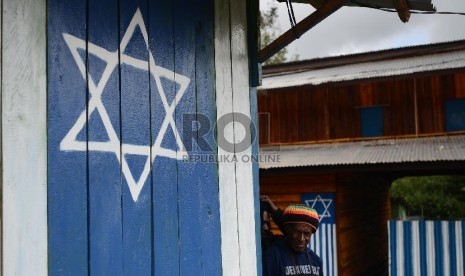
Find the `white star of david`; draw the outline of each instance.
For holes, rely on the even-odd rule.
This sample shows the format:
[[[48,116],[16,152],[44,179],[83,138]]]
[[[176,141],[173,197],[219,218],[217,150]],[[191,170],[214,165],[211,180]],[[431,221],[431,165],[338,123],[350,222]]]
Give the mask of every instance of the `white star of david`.
[[[324,199],[319,195],[318,195],[314,198],[316,199],[309,200],[305,200],[306,205],[312,208],[314,208],[317,203],[319,202],[323,205],[324,209],[323,213],[320,216],[319,220],[321,221],[323,218],[328,217],[328,218],[332,216],[331,215],[329,211],[329,207],[331,204],[333,200],[331,199]]]
[[[120,141],[111,122],[105,107],[102,103],[101,96],[113,71],[118,65],[118,50],[111,52],[87,41],[87,49],[88,53],[96,56],[107,63],[98,84],[88,72],[88,89],[91,95],[88,104],[88,120],[93,112],[97,112],[100,116],[109,140],[105,142],[97,141],[87,141],[87,147],[85,141],[78,141],[77,136],[86,125],[86,109],[83,110],[75,123],[60,143],[60,149],[66,151],[86,151],[88,146],[88,151],[107,152],[114,153],[121,165],[123,174],[127,182],[132,197],[135,203],[150,173],[150,165],[158,155],[180,160],[187,155],[184,145],[177,130],[173,115],[175,109],[190,83],[190,79],[182,75],[156,65],[153,57],[148,47],[148,36],[141,12],[137,9],[120,43],[121,63],[129,65],[137,69],[148,71],[154,77],[159,94],[165,110],[165,116],[158,134],[153,145],[145,145],[121,144],[121,157],[120,153]],[[137,59],[124,53],[137,27],[139,27],[144,39],[149,61]],[[86,67],[77,49],[86,50],[86,41],[63,32],[64,39],[67,44],[84,80],[86,79]],[[126,159],[126,154],[145,156],[146,160],[142,173],[138,181],[134,178]],[[179,83],[179,88],[171,104],[168,103],[165,93],[161,84],[161,77]],[[160,147],[168,128],[170,125],[176,139],[178,151]],[[150,150],[152,155],[150,160]]]

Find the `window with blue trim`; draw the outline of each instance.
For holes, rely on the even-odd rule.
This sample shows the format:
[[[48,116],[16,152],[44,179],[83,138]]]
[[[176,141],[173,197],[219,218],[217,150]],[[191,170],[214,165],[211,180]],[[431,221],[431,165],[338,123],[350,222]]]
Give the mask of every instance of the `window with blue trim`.
[[[360,114],[361,136],[364,137],[379,137],[384,135],[384,111],[382,106],[372,106],[368,107],[360,107]]]
[[[446,131],[458,131],[465,130],[465,99],[454,99],[450,100],[447,100],[445,104],[446,126]]]

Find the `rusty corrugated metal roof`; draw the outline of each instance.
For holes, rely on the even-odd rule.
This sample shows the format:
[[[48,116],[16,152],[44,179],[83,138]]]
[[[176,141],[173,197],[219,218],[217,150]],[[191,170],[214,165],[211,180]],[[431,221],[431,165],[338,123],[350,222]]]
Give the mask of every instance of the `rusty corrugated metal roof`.
[[[308,85],[318,85],[326,83],[332,83],[366,79],[381,78],[427,72],[455,69],[465,69],[465,40],[450,42],[415,46],[357,54],[335,57],[331,57],[318,59],[264,67],[264,71],[262,84],[257,90],[277,89],[281,88]]]
[[[264,147],[259,150],[262,157],[269,156],[275,156],[272,158],[260,158],[260,168],[264,169],[294,167],[317,166],[346,165],[352,165],[394,163],[417,162],[446,161],[465,161],[465,135],[459,135],[441,136],[397,139],[389,139],[349,142],[328,143],[320,144],[300,145],[276,147]]]
[[[365,79],[386,77],[411,74],[421,72],[434,71],[458,68],[465,68],[465,50],[456,52],[442,53],[426,56],[372,62],[368,62],[314,70],[274,76],[263,78],[262,86],[259,87],[259,90],[273,89],[309,85],[316,85],[361,79]]]

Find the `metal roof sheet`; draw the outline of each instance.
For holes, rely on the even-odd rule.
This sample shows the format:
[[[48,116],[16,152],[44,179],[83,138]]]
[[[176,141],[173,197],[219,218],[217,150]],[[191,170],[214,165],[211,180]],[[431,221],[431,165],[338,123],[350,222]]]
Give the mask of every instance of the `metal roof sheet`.
[[[308,85],[317,85],[327,83],[365,79],[405,75],[415,73],[450,69],[465,68],[465,50],[462,49],[457,51],[441,53],[437,53],[429,55],[408,57],[386,60],[357,63],[318,69],[308,70],[297,72],[290,72],[277,75],[263,76],[262,85],[257,89],[261,90]]]
[[[374,140],[351,142],[343,142],[305,145],[299,145],[276,147],[265,147],[260,149],[260,169],[313,166],[346,165],[376,164],[389,163],[420,162],[443,161],[465,161],[465,135],[460,135],[442,136],[411,138]],[[267,156],[275,156],[272,158],[263,158]]]

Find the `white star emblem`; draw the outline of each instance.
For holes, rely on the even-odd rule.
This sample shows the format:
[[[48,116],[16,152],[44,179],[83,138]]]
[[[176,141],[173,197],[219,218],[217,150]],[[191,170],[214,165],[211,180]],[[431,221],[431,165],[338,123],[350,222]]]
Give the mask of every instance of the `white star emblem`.
[[[102,102],[101,96],[113,71],[118,65],[118,50],[111,52],[87,41],[87,52],[96,56],[107,63],[100,79],[97,84],[88,72],[88,89],[90,93],[90,98],[88,104],[88,118],[96,111],[101,118],[109,140],[105,142],[97,141],[88,141],[88,150],[93,151],[114,153],[121,165],[123,174],[128,184],[132,197],[135,203],[150,173],[150,165],[158,155],[181,160],[187,153],[176,127],[173,117],[174,110],[184,94],[190,82],[189,78],[156,65],[153,57],[148,47],[148,36],[141,12],[137,9],[120,43],[121,63],[129,65],[137,69],[149,71],[155,80],[157,88],[165,110],[165,116],[158,134],[153,145],[143,145],[121,144],[121,157],[120,153],[120,141],[111,122],[105,107]],[[77,141],[77,136],[86,125],[86,109],[84,109],[74,124],[60,143],[60,149],[66,151],[86,151],[86,141]],[[149,61],[137,59],[124,53],[137,27],[139,27],[144,39]],[[79,49],[86,50],[86,41],[63,32],[64,39],[85,81],[86,78],[86,67],[78,52]],[[144,168],[138,180],[134,178],[126,159],[127,154],[142,156],[146,157]],[[165,93],[161,84],[161,77],[175,82],[180,86],[171,104],[168,103]],[[178,151],[160,147],[166,132],[170,125],[176,139]],[[150,150],[152,154],[150,161]]]
[[[324,210],[320,216],[319,220],[321,221],[323,218],[328,217],[328,218],[332,216],[331,215],[329,211],[329,208],[333,200],[331,199],[324,199],[319,195],[318,195],[314,198],[316,199],[309,200],[305,200],[306,205],[312,208],[315,208],[315,205],[320,201],[324,208]]]

